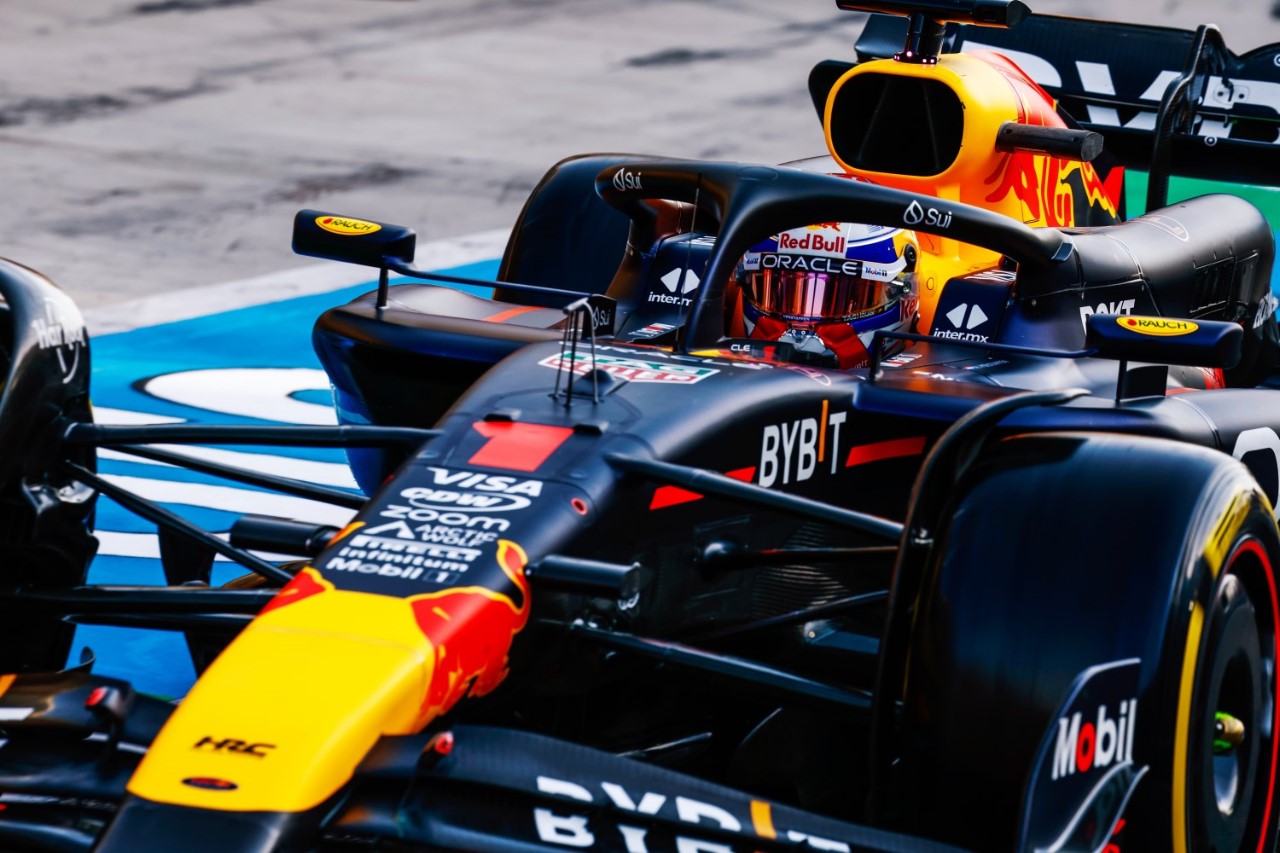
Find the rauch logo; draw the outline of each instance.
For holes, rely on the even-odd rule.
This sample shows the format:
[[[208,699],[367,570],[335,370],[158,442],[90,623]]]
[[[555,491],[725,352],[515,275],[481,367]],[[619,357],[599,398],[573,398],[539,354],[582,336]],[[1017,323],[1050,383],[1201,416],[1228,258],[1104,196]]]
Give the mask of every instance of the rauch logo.
[[[372,222],[349,218],[333,216],[320,216],[315,219],[315,223],[321,228],[329,232],[341,235],[356,235],[371,234],[381,230],[382,225]]]
[[[1198,330],[1199,325],[1194,322],[1183,320],[1154,317],[1121,317],[1116,320],[1120,326],[1130,331],[1146,335],[1164,337],[1179,336],[1189,334]]]

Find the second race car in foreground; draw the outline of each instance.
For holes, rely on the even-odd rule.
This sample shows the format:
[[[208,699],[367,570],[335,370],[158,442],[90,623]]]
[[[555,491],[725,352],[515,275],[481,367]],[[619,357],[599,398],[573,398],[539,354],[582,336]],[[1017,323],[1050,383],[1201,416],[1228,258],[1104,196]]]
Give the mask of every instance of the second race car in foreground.
[[[294,224],[297,250],[380,268],[379,290],[324,315],[315,329],[343,427],[95,426],[88,403],[88,343],[75,306],[43,277],[14,263],[0,265],[10,362],[0,407],[4,622],[0,626],[0,839],[7,850],[629,850],[1273,850],[1276,839],[1277,492],[1280,488],[1280,392],[1256,386],[1275,362],[1272,229],[1256,207],[1228,194],[1194,198],[1121,223],[1117,196],[1103,224],[1033,222],[941,193],[793,168],[610,155],[575,160],[553,171],[518,222],[495,299],[387,280],[389,271],[440,279],[412,268],[414,234],[389,224],[304,210]],[[916,331],[877,332],[860,370],[841,369],[794,346],[736,334],[740,261],[766,237],[824,222],[870,223],[917,233],[935,286]],[[367,497],[195,461],[195,469],[357,509],[345,529],[248,516],[222,541],[94,473],[95,447],[184,462],[147,444],[202,443],[342,445]],[[183,630],[202,673],[176,707],[81,667],[62,671],[76,621]],[[946,84],[903,60],[861,64],[831,90],[939,97],[938,84],[968,105],[978,67],[931,53],[947,19],[1012,24],[1020,3],[913,3],[906,55],[930,57]],[[84,586],[96,496],[106,495],[159,525],[166,587]],[[1027,109],[1009,144],[1039,179],[1069,153],[1084,163],[1089,136]],[[625,222],[623,240],[569,262],[531,236],[541,227],[575,245],[574,214],[602,204]],[[956,161],[996,151],[1000,131],[965,119],[926,152]],[[207,589],[214,553],[238,559],[255,574],[226,588]],[[245,548],[299,556],[295,563],[269,562]]]

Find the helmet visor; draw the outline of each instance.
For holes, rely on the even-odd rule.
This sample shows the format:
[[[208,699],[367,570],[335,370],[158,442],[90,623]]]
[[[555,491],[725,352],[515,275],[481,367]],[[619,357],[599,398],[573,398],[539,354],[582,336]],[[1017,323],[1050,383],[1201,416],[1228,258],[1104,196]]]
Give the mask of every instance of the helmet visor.
[[[741,271],[740,278],[745,287],[747,299],[761,312],[779,318],[801,322],[821,322],[853,320],[883,311],[910,291],[910,276],[901,260],[893,264],[873,264],[850,260],[830,262],[820,258],[796,258],[800,263],[786,267],[787,255],[775,255]],[[806,265],[819,266],[826,262],[823,270],[794,268]],[[771,259],[782,263],[769,264]]]

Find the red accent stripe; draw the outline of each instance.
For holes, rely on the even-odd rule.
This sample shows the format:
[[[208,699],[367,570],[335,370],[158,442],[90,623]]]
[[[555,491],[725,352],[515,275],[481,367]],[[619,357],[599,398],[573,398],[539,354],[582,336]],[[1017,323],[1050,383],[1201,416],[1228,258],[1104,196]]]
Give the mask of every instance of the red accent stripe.
[[[674,486],[661,486],[655,490],[649,507],[651,511],[661,509],[702,499],[702,494]],[[726,472],[725,476],[743,482],[749,483],[754,480],[756,469],[755,465]]]
[[[310,567],[305,567],[296,574],[292,580],[277,593],[261,610],[259,616],[272,610],[292,604],[312,596],[326,591],[326,587],[316,579],[320,576],[316,570]]]
[[[921,455],[924,450],[926,439],[922,436],[892,440],[852,447],[845,463],[845,467],[850,467],[888,459]]]
[[[702,499],[701,494],[673,486],[660,486],[655,491],[649,507],[651,511]]]
[[[489,440],[468,460],[471,465],[527,472],[536,471],[547,459],[573,432],[572,428],[538,424],[511,422],[482,422],[473,422],[473,429]]]
[[[1257,540],[1249,539],[1242,544],[1237,552],[1246,551],[1253,553],[1262,565],[1269,588],[1274,638],[1277,648],[1280,648],[1280,605],[1277,600],[1277,592],[1273,568],[1264,547]],[[1259,853],[1263,853],[1267,834],[1267,829],[1273,804],[1276,776],[1276,765],[1280,753],[1280,704],[1277,702],[1273,721],[1272,738],[1272,757],[1268,785],[1268,790],[1260,843],[1257,849]]]
[[[504,322],[513,318],[540,309],[536,306],[518,306],[484,318],[484,322],[499,323]]]

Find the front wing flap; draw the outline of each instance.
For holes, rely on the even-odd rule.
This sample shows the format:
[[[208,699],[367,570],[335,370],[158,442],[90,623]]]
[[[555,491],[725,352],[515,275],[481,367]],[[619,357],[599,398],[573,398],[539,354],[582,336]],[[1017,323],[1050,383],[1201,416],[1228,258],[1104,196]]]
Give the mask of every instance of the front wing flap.
[[[605,850],[794,851],[955,851],[954,847],[811,814],[660,767],[548,737],[505,728],[459,725],[442,734],[383,739],[358,771],[355,796],[326,832],[331,840],[390,836],[439,849],[482,851],[517,851],[587,849]]]

